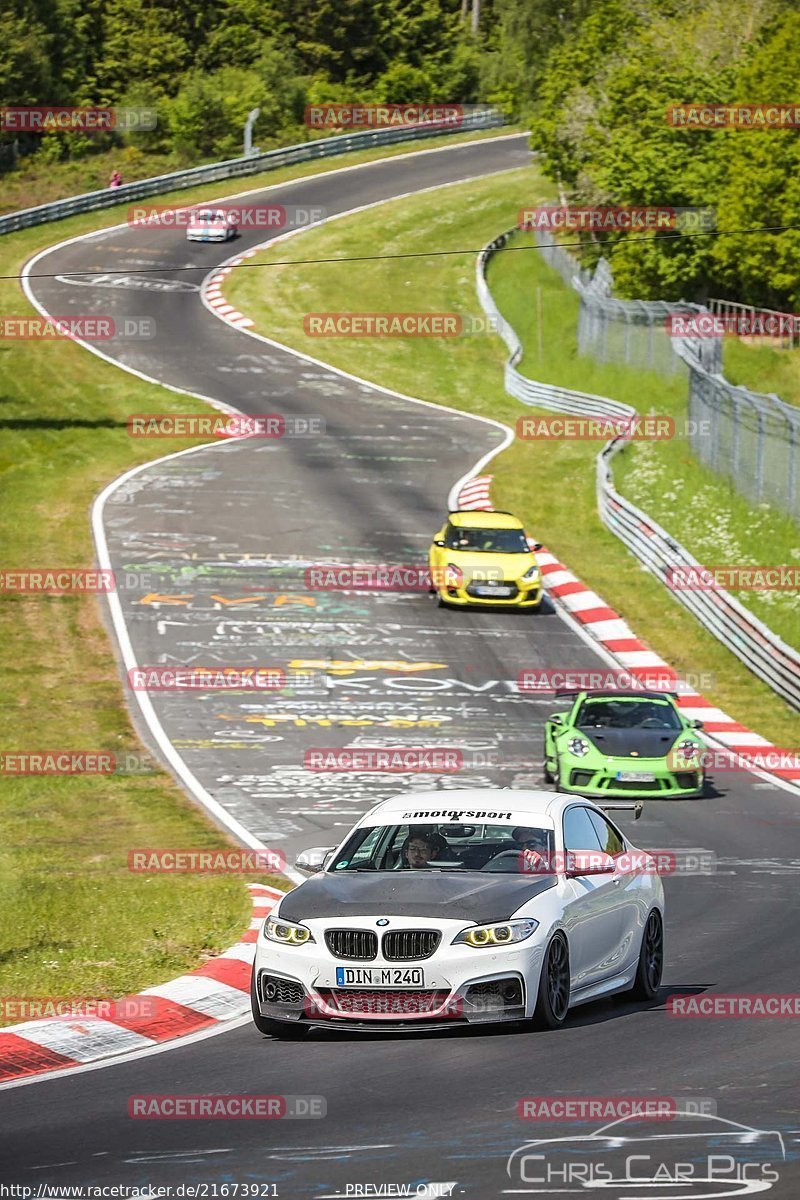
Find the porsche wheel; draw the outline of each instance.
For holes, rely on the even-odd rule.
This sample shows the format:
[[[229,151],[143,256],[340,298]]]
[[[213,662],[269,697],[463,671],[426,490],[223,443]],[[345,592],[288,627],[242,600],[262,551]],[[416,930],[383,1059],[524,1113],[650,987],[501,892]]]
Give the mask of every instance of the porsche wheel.
[[[534,1028],[542,1030],[553,1030],[562,1027],[568,1013],[570,994],[570,974],[568,945],[565,936],[559,932],[551,939],[546,952],[540,976],[536,1007],[532,1020]]]

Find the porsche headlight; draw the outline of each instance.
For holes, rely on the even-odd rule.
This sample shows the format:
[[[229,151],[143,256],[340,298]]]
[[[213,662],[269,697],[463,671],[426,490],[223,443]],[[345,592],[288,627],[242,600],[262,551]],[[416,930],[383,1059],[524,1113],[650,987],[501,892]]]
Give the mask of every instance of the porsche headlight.
[[[306,927],[282,920],[272,916],[268,916],[263,927],[263,936],[268,940],[287,946],[296,946],[315,941],[312,934]]]
[[[568,748],[571,754],[577,757],[583,757],[589,752],[590,746],[587,740],[581,737],[572,737],[568,743]]]
[[[700,748],[695,742],[690,739],[684,739],[677,744],[676,750],[686,759],[693,758],[699,754]]]
[[[531,566],[522,576],[521,579],[524,582],[530,582],[538,579],[540,572],[538,565]]]
[[[465,944],[474,948],[495,947],[523,941],[532,935],[537,928],[539,923],[532,919],[518,919],[501,923],[470,928],[456,935],[452,944]]]

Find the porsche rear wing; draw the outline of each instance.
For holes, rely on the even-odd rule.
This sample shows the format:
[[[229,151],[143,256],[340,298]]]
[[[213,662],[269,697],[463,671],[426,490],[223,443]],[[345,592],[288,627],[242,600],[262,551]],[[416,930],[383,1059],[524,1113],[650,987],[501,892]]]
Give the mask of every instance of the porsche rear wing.
[[[644,806],[644,801],[636,802],[613,801],[608,803],[598,803],[598,807],[604,811],[611,811],[620,810],[633,812],[633,819],[637,821],[640,817]]]

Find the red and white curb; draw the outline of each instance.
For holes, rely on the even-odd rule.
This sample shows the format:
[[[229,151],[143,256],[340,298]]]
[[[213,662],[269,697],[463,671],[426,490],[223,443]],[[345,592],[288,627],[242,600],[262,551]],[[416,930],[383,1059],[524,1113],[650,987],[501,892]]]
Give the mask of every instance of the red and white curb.
[[[95,1016],[50,1017],[0,1029],[0,1082],[77,1066],[152,1047],[240,1016],[250,1011],[250,979],[256,941],[262,921],[284,893],[265,885],[253,884],[249,886],[253,908],[250,925],[239,942],[191,972],[116,1002],[123,1014],[127,1007],[133,1015],[110,1020]],[[148,1004],[134,1003],[146,999]]]
[[[579,624],[590,637],[625,670],[634,671],[650,667],[667,673],[673,668],[637,637],[626,622],[596,593],[591,590],[545,547],[536,555],[548,595]],[[689,690],[688,686],[677,696],[677,703],[687,718],[702,720],[704,733],[733,752],[780,756],[782,750],[714,706],[700,693]],[[492,476],[482,476],[464,485],[459,494],[459,503],[479,492],[471,489],[471,484],[480,485],[482,500],[484,489],[488,503],[466,503],[465,507],[491,510],[490,491]],[[800,767],[761,767],[765,772],[789,781],[800,781]]]
[[[229,323],[239,328],[247,328],[252,326],[254,322],[244,314],[238,311],[233,305],[229,304],[223,295],[221,289],[232,269],[242,264],[246,259],[254,257],[257,251],[253,249],[244,252],[240,255],[229,260],[203,283],[201,293],[203,297],[214,310],[216,314]]]
[[[492,476],[479,476],[465,482],[458,493],[458,510],[477,510],[492,511],[493,507],[490,496]]]

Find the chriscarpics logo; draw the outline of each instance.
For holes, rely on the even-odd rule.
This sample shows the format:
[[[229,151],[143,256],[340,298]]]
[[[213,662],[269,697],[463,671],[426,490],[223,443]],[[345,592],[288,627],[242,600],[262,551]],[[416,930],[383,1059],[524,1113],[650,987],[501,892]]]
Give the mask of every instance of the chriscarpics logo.
[[[748,1196],[770,1190],[780,1179],[779,1170],[785,1159],[785,1147],[780,1132],[762,1130],[720,1118],[687,1100],[682,1113],[674,1115],[666,1125],[646,1112],[624,1117],[589,1133],[531,1141],[512,1152],[506,1165],[509,1182],[503,1194],[540,1196],[572,1194],[601,1197],[605,1200],[629,1200],[652,1195],[660,1200],[674,1200]]]

